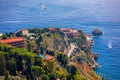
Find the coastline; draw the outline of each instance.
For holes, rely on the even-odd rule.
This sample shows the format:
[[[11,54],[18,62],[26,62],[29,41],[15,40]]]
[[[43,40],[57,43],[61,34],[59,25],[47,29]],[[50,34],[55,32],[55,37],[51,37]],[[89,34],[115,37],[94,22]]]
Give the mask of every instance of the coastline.
[[[4,39],[0,41],[10,45],[13,46],[13,45],[15,40],[15,45],[14,46],[15,47],[23,47],[27,49],[28,51],[33,52],[38,55],[43,59],[43,62],[49,62],[54,61],[55,63],[53,64],[60,63],[55,67],[60,67],[65,69],[69,72],[64,74],[69,74],[73,73],[70,71],[72,67],[74,70],[74,67],[80,72],[76,74],[80,76],[79,77],[88,79],[97,80],[101,80],[101,77],[92,70],[100,65],[94,60],[99,56],[92,53],[91,48],[93,41],[94,40],[91,40],[90,36],[89,36],[85,33],[81,31],[76,30],[71,28],[58,28],[48,27],[50,28],[37,29],[39,28],[31,29],[26,29],[17,31],[11,36],[8,34],[5,40],[3,36],[2,38]],[[17,42],[18,41],[19,42],[20,39],[24,42],[25,42],[24,44],[23,43],[18,43],[22,45],[24,46],[22,46],[18,46]],[[62,58],[64,59],[65,58],[66,62],[64,63],[63,64]],[[75,76],[76,75],[75,73],[71,75],[76,79]],[[41,45],[41,46],[38,50],[39,45]],[[18,36],[24,37],[22,38],[18,38],[20,37]],[[26,44],[27,43],[26,47],[24,45]],[[61,57],[62,56],[67,56],[65,57]],[[8,43],[12,43],[12,45],[10,44]],[[16,37],[16,38],[13,37],[17,36]],[[35,66],[34,63],[33,66]],[[79,75],[82,74],[82,76]],[[29,35],[30,33],[31,35]],[[39,39],[39,43],[38,41]],[[33,35],[34,34],[36,35]],[[32,36],[32,39],[31,37]],[[65,52],[67,53],[64,53]],[[69,69],[70,67],[70,70]]]

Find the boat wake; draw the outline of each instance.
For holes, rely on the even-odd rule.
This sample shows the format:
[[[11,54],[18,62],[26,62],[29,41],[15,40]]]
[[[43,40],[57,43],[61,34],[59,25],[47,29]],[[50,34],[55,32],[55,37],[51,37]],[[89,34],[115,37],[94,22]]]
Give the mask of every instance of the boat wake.
[[[103,66],[100,65],[96,68],[101,68]]]
[[[110,48],[112,48],[112,43],[110,42],[108,42],[108,48],[112,49]]]
[[[23,21],[3,21],[3,23],[21,23]]]

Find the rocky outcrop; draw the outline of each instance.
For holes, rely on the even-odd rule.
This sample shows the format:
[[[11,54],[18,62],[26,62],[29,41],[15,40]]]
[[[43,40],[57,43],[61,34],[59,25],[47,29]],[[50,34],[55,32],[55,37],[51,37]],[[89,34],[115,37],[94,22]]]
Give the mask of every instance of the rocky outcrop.
[[[92,35],[102,35],[103,33],[101,30],[97,29],[95,29],[92,33]]]
[[[100,56],[97,54],[93,54],[95,60],[96,59]]]
[[[93,53],[91,50],[91,45],[93,41],[90,36],[89,36],[85,33],[83,32],[75,30],[75,31],[71,29],[69,28],[65,29],[65,28],[57,30],[55,29],[57,28],[49,28],[49,32],[48,30],[44,31],[44,30],[43,28],[43,33],[40,35],[42,35],[41,38],[42,36],[42,41],[40,42],[41,50],[42,52],[42,48],[45,52],[47,50],[54,52],[54,57],[57,57],[59,53],[65,54],[63,55],[68,57],[65,58],[68,58],[68,65],[67,63],[65,67],[67,68],[67,67],[72,66],[72,65],[76,66],[76,70],[78,70],[82,76],[86,78],[88,80],[101,80],[101,79],[93,70],[93,68],[95,68],[99,66],[99,64],[95,61],[95,58],[99,57],[98,56],[98,55]],[[75,33],[73,32],[77,33],[75,32],[77,31],[79,36],[77,37],[73,36],[69,37],[71,36],[65,36],[70,34],[67,33]],[[72,69],[70,68],[72,67],[68,68],[67,71],[72,73],[73,70],[71,71],[68,71],[70,70]],[[58,63],[58,66],[62,66],[63,64],[64,63],[60,63],[59,65]],[[76,79],[79,80],[83,80],[81,79]],[[50,53],[46,53],[49,54],[50,56]],[[55,61],[57,62],[56,58]],[[64,58],[63,56],[62,58]]]

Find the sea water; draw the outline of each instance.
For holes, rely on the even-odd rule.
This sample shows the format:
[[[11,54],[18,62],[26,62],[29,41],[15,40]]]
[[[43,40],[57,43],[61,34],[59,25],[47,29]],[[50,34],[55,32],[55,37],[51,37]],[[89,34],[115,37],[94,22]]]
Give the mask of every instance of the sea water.
[[[102,30],[105,33],[101,36],[92,38],[94,39],[94,44],[92,48],[93,52],[95,52],[99,54],[99,58],[97,60],[101,67],[95,69],[95,70],[98,74],[102,76],[107,80],[119,80],[120,78],[120,8],[120,1],[118,0],[0,0],[0,32],[4,33],[9,32],[13,32],[20,29],[33,28],[38,28],[51,27],[61,27],[59,28],[65,27],[69,27],[74,28],[78,30],[82,30],[87,33],[90,34],[91,34],[92,31],[97,28]],[[42,9],[41,7],[41,3],[45,4],[46,10]],[[109,48],[108,46],[108,42],[111,42],[112,44],[112,48]]]

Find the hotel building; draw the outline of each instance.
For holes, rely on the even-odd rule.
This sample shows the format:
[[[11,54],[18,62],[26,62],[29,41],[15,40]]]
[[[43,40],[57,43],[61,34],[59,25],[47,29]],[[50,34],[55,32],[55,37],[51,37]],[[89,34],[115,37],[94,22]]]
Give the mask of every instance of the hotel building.
[[[12,38],[0,40],[0,42],[5,44],[19,48],[25,48],[26,46],[26,40],[25,39],[21,37],[16,37],[18,38]]]

